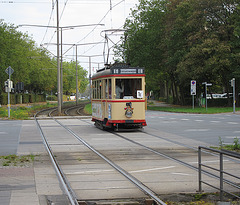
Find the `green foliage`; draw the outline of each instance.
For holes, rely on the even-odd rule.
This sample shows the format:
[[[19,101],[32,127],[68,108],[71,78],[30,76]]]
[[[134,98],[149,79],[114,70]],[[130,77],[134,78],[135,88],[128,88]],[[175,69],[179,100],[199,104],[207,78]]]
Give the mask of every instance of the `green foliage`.
[[[171,95],[173,103],[182,104],[186,103],[185,99],[190,98],[190,80],[197,80],[197,93],[199,96],[204,89],[201,82],[211,82],[213,85],[210,92],[230,92],[231,88],[229,84],[229,80],[234,77],[236,78],[236,93],[240,93],[240,22],[240,11],[239,0],[231,0],[227,1],[219,0],[161,0],[144,0],[139,2],[137,9],[133,10],[129,19],[126,20],[125,25],[127,40],[120,46],[116,49],[116,53],[134,66],[141,66],[145,67],[146,74],[147,92],[153,90],[155,98],[164,97],[168,102]]]
[[[228,145],[224,144],[224,142],[220,136],[219,138],[219,149],[224,149],[234,151],[240,152],[240,147],[239,138],[235,137],[232,145],[226,144]]]
[[[33,95],[33,93],[49,93],[51,92],[56,93],[57,89],[57,62],[55,57],[51,57],[51,55],[48,51],[43,48],[38,48],[35,42],[26,34],[17,31],[17,27],[13,25],[9,25],[5,23],[0,18],[0,46],[1,50],[0,55],[0,66],[3,71],[10,66],[14,69],[14,73],[10,76],[15,85],[18,82],[24,82],[24,89],[27,90],[30,96],[23,95],[23,101],[28,103],[28,101],[33,102],[37,102],[36,96]],[[64,83],[64,92],[75,92],[76,85],[75,84],[75,78],[76,62],[63,62],[64,75],[63,79]],[[79,88],[80,92],[84,92],[88,83],[87,76],[87,72],[80,65],[78,67]],[[8,76],[5,72],[0,72],[0,76],[1,88],[3,88],[3,82],[7,80]],[[0,104],[4,104],[2,97],[0,94]]]
[[[200,192],[199,194],[195,194],[194,196],[194,200],[199,201],[204,197],[202,196],[206,196],[206,194],[204,193],[201,194]]]
[[[237,136],[235,139],[234,137],[234,141],[233,148],[235,150],[240,150],[239,138],[238,140]]]
[[[0,107],[0,116],[4,118],[7,117],[8,117],[8,112],[7,108]]]

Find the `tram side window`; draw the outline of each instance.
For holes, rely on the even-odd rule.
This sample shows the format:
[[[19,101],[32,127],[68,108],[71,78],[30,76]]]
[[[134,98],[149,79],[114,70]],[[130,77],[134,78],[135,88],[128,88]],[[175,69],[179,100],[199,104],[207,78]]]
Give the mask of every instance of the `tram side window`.
[[[101,87],[102,85],[101,80],[97,80],[99,81],[96,81],[96,99],[101,99],[101,91],[102,91]]]
[[[106,78],[105,81],[104,80],[105,84],[104,91],[105,89],[104,93],[105,91],[105,95],[104,98],[107,99],[108,99],[108,80]]]
[[[102,82],[103,81],[99,80],[99,88],[98,86],[99,90],[99,97],[98,95],[99,99],[102,99]]]
[[[96,81],[93,81],[92,86],[92,92],[93,90],[92,94],[92,98],[95,99],[96,99]]]
[[[132,99],[137,98],[137,90],[142,90],[142,80],[141,78],[137,78],[135,79],[116,79],[116,87],[115,89],[116,99]]]
[[[108,79],[108,95],[109,95],[108,99],[112,99],[112,92],[111,91],[112,87],[112,83],[111,79]]]

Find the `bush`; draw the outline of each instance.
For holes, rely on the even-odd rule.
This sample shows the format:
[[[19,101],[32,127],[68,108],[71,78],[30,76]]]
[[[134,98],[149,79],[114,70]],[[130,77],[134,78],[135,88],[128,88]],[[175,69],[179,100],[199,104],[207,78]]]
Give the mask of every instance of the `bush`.
[[[207,103],[208,103],[209,106],[216,107],[225,107],[229,106],[228,103],[228,99],[224,98],[220,98],[218,99],[208,99]]]
[[[46,102],[46,95],[44,94],[10,94],[10,103],[13,104],[20,104],[21,100],[20,101],[22,95],[22,103],[29,103],[42,102]],[[2,93],[0,96],[0,104],[3,105],[7,105],[8,103],[8,94],[6,93]]]

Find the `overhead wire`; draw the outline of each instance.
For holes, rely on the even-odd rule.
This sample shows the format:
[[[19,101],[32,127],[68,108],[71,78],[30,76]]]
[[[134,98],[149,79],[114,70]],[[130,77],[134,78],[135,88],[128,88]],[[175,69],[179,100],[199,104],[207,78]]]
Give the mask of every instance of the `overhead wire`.
[[[62,17],[65,10],[66,6],[68,2],[68,0],[66,0],[64,4],[63,10],[62,10],[59,21],[60,21]],[[47,44],[47,49],[48,47],[48,46],[52,41],[56,33],[56,30],[55,30],[50,40]],[[53,5],[52,14],[54,9],[54,8],[56,4],[56,1],[58,0],[56,0],[54,4]],[[49,22],[50,24],[50,19]],[[48,25],[49,27],[49,24]]]
[[[48,23],[48,25],[46,29],[45,33],[41,42],[41,44],[42,44],[47,34],[48,30],[48,28],[50,24],[52,17],[54,9],[54,5],[53,0],[52,1],[52,9]]]
[[[60,21],[62,17],[65,10],[66,6],[68,2],[68,0],[66,0],[64,4],[64,7],[60,16],[59,22]]]
[[[116,4],[112,6],[112,4],[110,8],[98,23],[98,24],[102,24],[101,23],[106,17],[113,8],[117,6],[121,3],[125,1],[126,0],[122,0]],[[78,43],[75,44],[77,44],[86,39],[97,27],[97,25],[87,34],[85,34],[87,35],[80,40],[76,42]],[[67,53],[74,45],[70,47],[65,53]],[[95,46],[92,46],[93,49],[96,45],[93,45]],[[103,39],[102,41],[104,41]],[[88,50],[90,50],[89,48]],[[84,53],[86,53],[85,51]]]
[[[112,13],[112,9],[116,7],[123,2],[125,2],[125,0],[122,0],[120,1],[114,5],[112,5],[112,1],[110,1],[110,7],[109,9],[101,19],[98,23],[98,24],[102,24],[101,23],[107,16],[111,11]],[[85,40],[90,34],[94,32],[98,25],[95,25],[97,26],[93,26],[95,27],[81,39],[75,44],[77,44]],[[67,4],[69,0],[66,0],[64,3],[64,7],[61,14],[60,19],[61,19],[65,10]],[[94,45],[90,48],[89,48],[85,51],[82,53],[84,54],[86,53],[97,46],[99,44],[95,45]],[[55,31],[50,40],[48,44],[50,44],[54,37],[56,33],[56,31]],[[71,49],[75,46],[73,45],[71,46],[69,46],[71,47],[67,49],[64,53],[65,54]],[[50,16],[50,19],[48,25],[50,24],[51,19],[53,12],[54,9],[53,8]],[[48,30],[46,30],[46,32],[43,39],[44,39]],[[102,39],[104,40],[101,40],[102,43],[105,39]],[[72,1],[71,3],[75,0],[70,0]],[[124,26],[119,27],[121,28]],[[101,0],[103,1],[105,0]]]

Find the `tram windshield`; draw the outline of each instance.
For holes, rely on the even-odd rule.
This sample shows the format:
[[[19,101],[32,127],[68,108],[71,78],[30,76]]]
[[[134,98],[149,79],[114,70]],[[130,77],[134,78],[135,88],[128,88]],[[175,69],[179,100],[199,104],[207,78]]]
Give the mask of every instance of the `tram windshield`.
[[[117,99],[130,99],[143,98],[142,83],[142,79],[140,78],[136,78],[132,79],[116,79],[116,83],[115,92],[116,96],[114,97]]]

